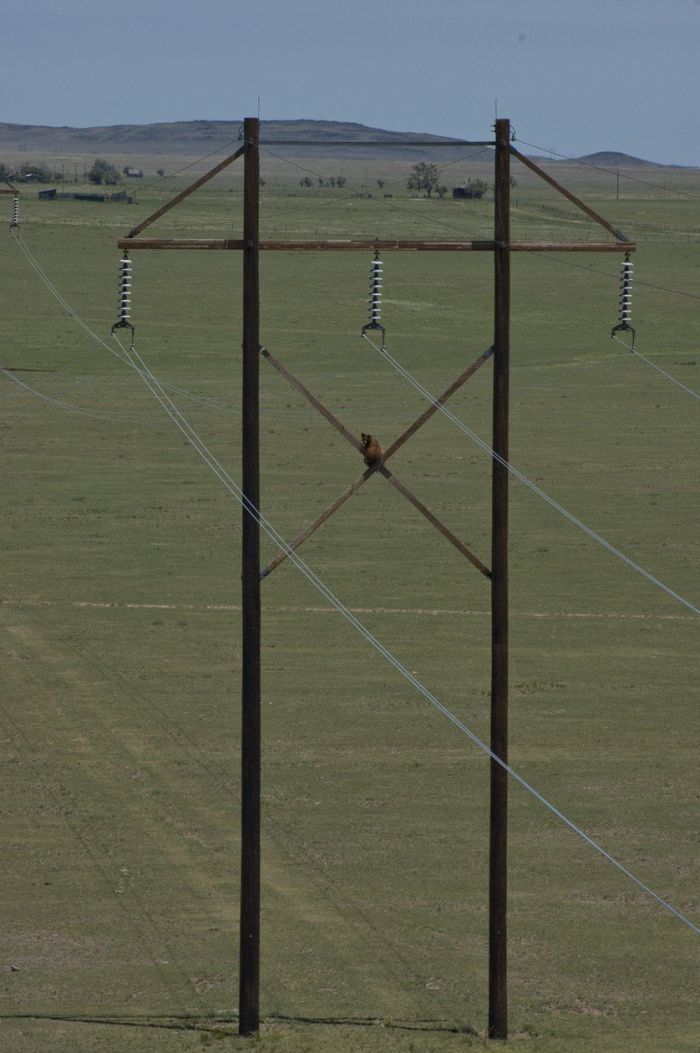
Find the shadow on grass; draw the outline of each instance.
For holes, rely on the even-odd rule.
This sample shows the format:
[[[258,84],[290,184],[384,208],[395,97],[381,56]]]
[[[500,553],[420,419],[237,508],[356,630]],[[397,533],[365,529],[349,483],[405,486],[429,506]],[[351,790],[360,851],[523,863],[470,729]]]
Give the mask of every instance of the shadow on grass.
[[[238,1026],[237,1016],[223,1017],[204,1015],[169,1016],[165,1017],[129,1015],[124,1017],[104,1015],[33,1013],[0,1013],[0,1020],[28,1020],[79,1023],[94,1025],[211,1033],[220,1032],[222,1026]],[[467,1026],[450,1025],[436,1020],[394,1021],[376,1017],[319,1017],[272,1014],[260,1023],[278,1023],[352,1027],[467,1035],[478,1038],[478,1032]]]

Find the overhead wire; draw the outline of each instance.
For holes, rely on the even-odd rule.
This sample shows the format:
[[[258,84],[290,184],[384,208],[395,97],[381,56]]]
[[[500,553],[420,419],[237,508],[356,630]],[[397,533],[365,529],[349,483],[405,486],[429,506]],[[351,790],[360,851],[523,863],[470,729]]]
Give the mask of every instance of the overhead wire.
[[[516,478],[553,507],[557,511],[603,547],[658,588],[696,614],[700,614],[700,608],[682,596],[614,546],[575,516],[517,469],[502,458],[483,440],[470,429],[443,404],[437,402],[433,395],[392,356],[386,347],[380,348],[363,332],[363,338],[427,400],[437,405],[438,409],[486,453],[505,467]],[[87,333],[108,351],[122,361],[127,361],[122,345],[117,341],[121,350],[121,355],[89,327],[76,313],[58,292],[44,273],[19,234],[13,230],[13,235],[24,251],[41,280],[46,284],[66,310]],[[156,381],[163,389],[167,386]]]
[[[115,336],[121,353],[116,353],[83,323],[64,300],[67,311],[107,349],[133,369],[206,464],[247,512],[257,520],[261,527],[286,553],[294,565],[345,619],[430,703],[528,792],[569,828],[624,874],[643,891],[693,931],[700,934],[700,929],[682,913],[655,892],[586,833],[489,748],[478,736],[430,692],[363,624],[332,592],[290,547],[243,493],[172,401],[133,345],[128,351]],[[696,613],[700,611],[611,546],[550,498],[533,483],[504,461],[504,466],[564,514],[660,587],[674,596]],[[493,457],[498,455],[456,418],[455,422]],[[418,381],[410,381],[428,399],[437,402]],[[445,407],[440,405],[441,411],[453,416]]]
[[[446,718],[504,770],[530,794],[574,832],[659,904],[698,935],[700,930],[684,915],[638,878],[550,802],[513,769],[494,754],[485,743],[411,674],[407,668],[387,650],[329,590],[294,552],[289,551],[285,542],[247,499],[201,440],[194,441],[196,434],[185,420],[164,391],[166,384],[157,380],[133,346],[128,352],[122,346],[122,355],[116,356],[130,365],[160,403],[198,453],[245,509],[276,542],[287,551],[289,558],[305,576],[366,640]],[[624,557],[564,510],[530,481],[504,462],[505,466],[518,478],[578,525],[583,528],[617,555]],[[52,283],[48,283],[50,289],[72,318],[105,348],[113,350],[85,324],[60,295]],[[631,561],[624,559],[658,586],[662,584]],[[674,596],[696,613],[697,609],[670,590],[661,585],[670,595]],[[167,384],[170,389],[197,400],[197,397]],[[417,387],[426,397],[436,402],[422,386]],[[478,443],[492,456],[496,456],[486,444]],[[31,254],[26,254],[31,264],[36,269]],[[176,416],[168,409],[168,405],[176,410]],[[464,427],[470,437],[477,438]],[[20,381],[20,386],[30,388]]]
[[[623,349],[659,372],[664,377],[678,387],[696,399],[700,399],[700,394],[684,384],[665,370],[645,356],[636,347],[632,348],[624,345]]]
[[[549,154],[577,164],[582,167],[596,169],[614,175],[618,175],[622,178],[653,188],[675,193],[694,200],[700,199],[700,195],[674,188],[671,192],[669,187],[651,182],[631,175],[627,172],[618,168],[612,169],[581,158],[561,153],[549,148],[530,143],[514,135],[513,141],[517,142],[532,149],[538,150],[543,154]]]
[[[610,543],[563,507],[533,482],[506,461],[501,461],[508,471],[541,497],[567,519],[631,568],[696,614],[700,614],[700,608],[684,598]],[[112,354],[124,361],[124,357],[118,353],[83,321],[66,301],[43,271],[17,230],[13,227],[12,234],[37,274],[68,313],[91,337]],[[384,355],[388,363],[429,401],[436,402],[433,395],[392,357],[386,348],[380,348],[363,332],[363,337],[379,353]],[[439,410],[490,456],[499,461],[499,456],[443,404],[438,404]],[[668,378],[681,387],[685,387],[668,374]],[[692,389],[686,389],[693,396],[698,397]],[[648,359],[643,360],[654,366]]]
[[[696,614],[700,615],[700,608],[682,596],[614,546],[599,534],[580,520],[499,454],[473,431],[445,405],[437,400],[420,382],[391,355],[386,346],[381,347],[374,343],[364,332],[363,337],[387,362],[391,367],[408,381],[414,388],[489,456],[503,467],[518,480],[544,500],[570,522],[585,533],[609,552],[658,588]]]
[[[383,197],[375,199],[387,211],[399,212],[409,215],[419,223],[442,227],[463,234],[461,230],[453,224],[447,223],[432,216],[422,215],[409,207],[399,206]],[[315,201],[306,205],[301,209],[294,209],[294,215],[298,215],[302,212],[320,208],[343,201],[351,201],[357,195],[348,193],[341,195],[337,195],[322,202]],[[261,145],[260,152],[268,155],[319,179],[325,179],[318,171],[306,167],[295,161],[277,154]],[[457,164],[470,162],[491,150],[490,146],[443,164],[436,166],[440,172]],[[395,180],[387,181],[382,189],[403,185],[405,181],[405,176]]]
[[[582,270],[608,278],[618,276],[608,271],[603,271],[592,266],[573,262],[569,260],[564,260],[558,253],[538,253],[538,257],[547,262]],[[667,293],[693,299],[700,300],[700,294],[695,293],[685,290],[670,288],[635,277],[635,285],[650,288]]]
[[[120,358],[119,353],[86,323],[68,302],[45,272],[19,232],[16,228],[12,228],[12,234],[16,243],[40,280],[66,312],[89,337],[116,358]],[[193,401],[199,402],[216,408],[233,412],[240,412],[240,408],[227,405],[214,398],[198,395],[164,381],[160,381],[164,386]],[[62,408],[70,408],[68,404]],[[40,392],[34,392],[41,397]]]
[[[227,148],[240,141],[242,136],[243,126],[241,123],[237,136],[233,139],[221,144],[209,152],[171,173],[165,173],[159,177],[157,181],[135,188],[138,193],[142,193],[151,189],[161,186],[164,180],[174,178]]]
[[[470,728],[446,706],[386,647],[363,624],[335,595],[329,588],[287,543],[274,527],[244,493],[206,445],[154,377],[134,344],[127,350],[114,335],[125,356],[168,415],[200,457],[242,507],[260,526],[267,535],[279,546],[302,574],[367,642],[437,710],[524,789],[571,830],[643,891],[695,933],[700,935],[700,928],[642,881],[531,785],[527,780],[501,758]]]
[[[154,415],[148,416],[129,414],[114,414],[107,411],[93,410],[47,395],[17,377],[12,370],[0,365],[0,373],[5,376],[22,389],[45,403],[69,412],[101,420],[105,420],[122,423],[127,422],[137,422],[150,421],[156,419]]]

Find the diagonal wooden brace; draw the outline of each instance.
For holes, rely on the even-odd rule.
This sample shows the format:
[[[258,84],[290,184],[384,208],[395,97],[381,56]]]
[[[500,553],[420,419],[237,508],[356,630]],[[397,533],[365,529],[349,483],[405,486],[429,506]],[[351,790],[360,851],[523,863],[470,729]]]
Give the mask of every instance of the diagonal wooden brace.
[[[287,548],[279,552],[261,573],[261,578],[266,577],[321,526],[374,474],[378,471],[464,556],[486,577],[490,577],[490,571],[427,507],[385,465],[386,460],[408,440],[474,373],[492,355],[492,349],[488,349],[473,362],[448,388],[385,452],[384,463],[370,467],[306,528],[292,540]],[[279,373],[317,409],[359,452],[363,452],[363,446],[354,434],[296,377],[265,348],[261,348],[261,353]]]

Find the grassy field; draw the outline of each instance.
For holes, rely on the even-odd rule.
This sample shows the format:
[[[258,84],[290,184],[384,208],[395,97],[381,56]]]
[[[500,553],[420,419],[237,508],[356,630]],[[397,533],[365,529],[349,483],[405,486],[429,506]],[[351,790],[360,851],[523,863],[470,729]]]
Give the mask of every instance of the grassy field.
[[[3,840],[0,916],[0,1047],[13,1053],[216,1049],[428,1053],[486,1048],[488,761],[365,643],[287,562],[264,582],[264,779],[262,1033],[251,1043],[236,1038],[240,621],[240,510],[129,369],[75,324],[6,232],[0,257],[2,365],[33,392],[1,375],[3,472],[0,611]],[[511,764],[656,892],[697,921],[694,832],[697,822],[697,622],[691,611],[623,565],[521,484],[511,484]],[[618,255],[517,255],[513,261],[512,462],[556,500],[682,596],[698,604],[698,401],[608,338],[617,315]],[[510,1011],[514,1046],[525,1053],[698,1053],[696,938],[514,785],[510,837]],[[378,476],[305,545],[301,555],[382,642],[478,735],[489,735],[489,585]],[[426,405],[358,335],[366,316],[368,260],[363,254],[274,254],[262,259],[263,342],[356,432],[372,431],[387,445]],[[133,313],[139,350],[217,457],[239,479],[241,274],[237,253],[134,253]],[[698,349],[698,172],[639,169],[617,189],[615,175],[571,166],[556,175],[638,241],[634,311],[641,353],[696,392],[700,389]],[[405,191],[406,162],[343,162],[346,188],[300,187],[299,178],[337,173],[334,160],[287,162],[265,155],[262,218],[264,236],[489,237],[493,203],[416,200]],[[431,391],[439,392],[492,342],[492,264],[488,254],[386,254],[384,318],[390,349]],[[74,312],[105,341],[116,318],[117,239],[199,170],[139,191],[136,205],[22,200],[21,237]],[[262,363],[263,511],[285,538],[295,535],[362,471],[360,457],[272,369]],[[488,564],[490,460],[439,414],[392,460],[392,469]],[[241,230],[241,172],[233,169],[152,228],[163,235],[235,237]],[[599,239],[601,233],[564,200],[519,171],[513,194],[513,237]],[[490,437],[491,366],[486,364],[454,400],[453,410],[482,438]],[[489,175],[486,164],[450,168],[449,180]]]

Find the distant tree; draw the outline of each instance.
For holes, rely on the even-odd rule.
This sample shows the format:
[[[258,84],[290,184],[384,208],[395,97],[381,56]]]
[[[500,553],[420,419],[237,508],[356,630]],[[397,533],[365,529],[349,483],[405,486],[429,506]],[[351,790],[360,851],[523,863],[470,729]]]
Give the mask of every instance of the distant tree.
[[[309,176],[305,176],[304,178],[299,181],[299,185],[303,187],[310,187],[313,185],[312,181]]]
[[[489,189],[488,184],[485,180],[479,179],[470,179],[467,180],[466,187],[469,192],[468,196],[475,199],[482,199]]]
[[[99,185],[114,185],[120,182],[121,176],[115,167],[105,160],[97,158],[90,169],[87,174],[87,178],[91,183]]]
[[[439,185],[439,171],[437,165],[421,162],[414,165],[411,170],[411,173],[407,181],[407,188],[415,190],[425,190],[429,199],[434,189]]]
[[[164,168],[161,167],[156,170],[156,174],[161,178],[165,176],[165,172]]]
[[[9,167],[4,163],[0,162],[0,179],[5,180],[9,180],[11,177],[11,171]]]
[[[17,182],[23,183],[30,182],[38,182],[45,183],[57,181],[60,177],[60,173],[57,173],[42,165],[31,162],[26,162],[17,168],[10,171],[10,178]]]
[[[441,200],[444,198],[448,191],[448,187],[444,185],[440,185],[435,187],[436,192],[438,196]]]
[[[461,188],[455,188],[455,194],[462,198],[474,199],[479,200],[483,198],[489,189],[487,182],[481,179],[473,179],[469,178],[463,184]]]
[[[380,189],[384,187],[385,183],[385,180],[381,179],[377,179],[376,181],[377,185]]]
[[[336,187],[343,188],[346,184],[346,177],[342,176],[336,176]]]

